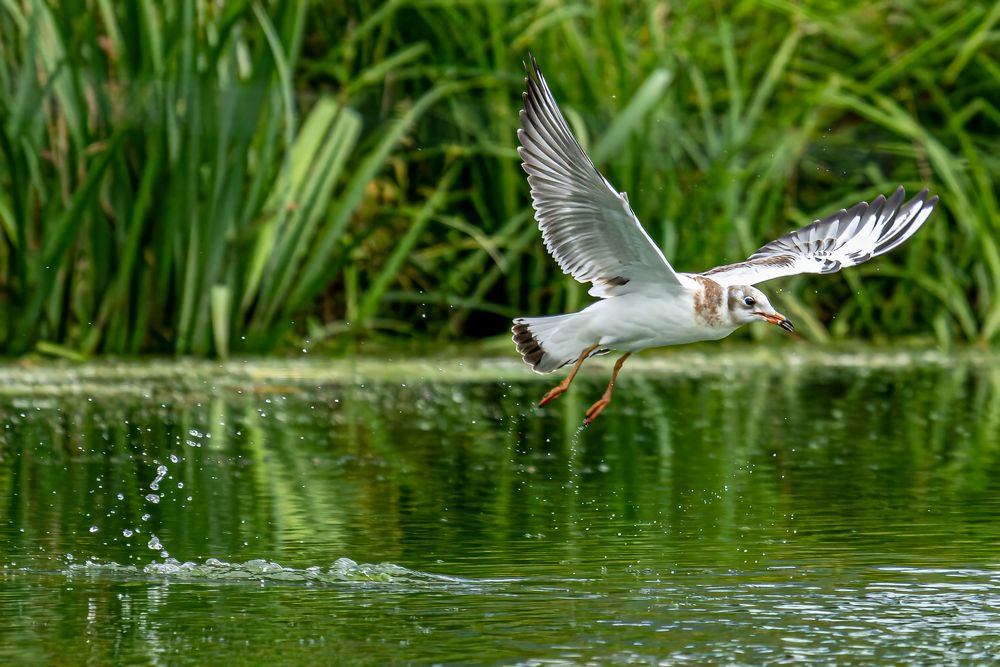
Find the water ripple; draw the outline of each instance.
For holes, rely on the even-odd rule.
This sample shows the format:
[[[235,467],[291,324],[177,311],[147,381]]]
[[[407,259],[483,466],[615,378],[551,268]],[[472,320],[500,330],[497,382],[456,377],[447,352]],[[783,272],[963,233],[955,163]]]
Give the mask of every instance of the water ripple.
[[[70,564],[65,571],[67,575],[96,575],[155,576],[184,581],[243,581],[279,583],[333,584],[347,582],[362,582],[404,585],[441,586],[472,585],[472,581],[455,577],[412,570],[392,563],[360,564],[348,558],[339,558],[330,567],[314,566],[302,568],[286,567],[277,562],[261,559],[233,563],[214,558],[207,559],[202,563],[167,558],[162,562],[153,562],[141,567],[121,564],[90,561],[80,564]]]

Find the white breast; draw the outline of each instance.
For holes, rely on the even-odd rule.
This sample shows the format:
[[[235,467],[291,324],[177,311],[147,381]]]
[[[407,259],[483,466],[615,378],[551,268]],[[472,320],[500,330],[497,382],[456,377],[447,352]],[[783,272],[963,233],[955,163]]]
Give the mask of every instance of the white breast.
[[[730,334],[737,327],[731,324],[728,317],[697,316],[699,309],[704,316],[706,306],[712,306],[704,303],[705,294],[700,285],[694,284],[682,290],[666,291],[659,294],[636,293],[619,296],[595,303],[582,312],[588,317],[581,324],[597,339],[602,347],[626,351],[637,351],[646,348],[720,339]]]

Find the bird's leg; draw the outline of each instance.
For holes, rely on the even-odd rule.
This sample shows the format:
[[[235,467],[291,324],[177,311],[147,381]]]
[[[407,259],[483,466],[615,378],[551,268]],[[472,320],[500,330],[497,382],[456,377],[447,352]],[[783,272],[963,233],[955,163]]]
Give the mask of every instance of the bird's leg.
[[[614,367],[608,387],[602,397],[590,407],[586,414],[584,425],[589,426],[610,402],[613,390],[617,376],[627,358],[631,355],[631,352],[626,352],[623,356],[618,359]]]
[[[583,363],[594,350],[598,348],[598,343],[584,349],[575,363],[570,372],[557,386],[552,389],[543,397],[539,403],[540,407],[560,396],[567,390]]]

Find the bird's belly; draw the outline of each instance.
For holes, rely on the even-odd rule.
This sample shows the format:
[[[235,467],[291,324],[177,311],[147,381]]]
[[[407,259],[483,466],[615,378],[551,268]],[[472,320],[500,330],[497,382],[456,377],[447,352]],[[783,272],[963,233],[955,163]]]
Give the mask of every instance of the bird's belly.
[[[591,324],[602,347],[626,351],[637,351],[646,348],[720,339],[730,334],[735,328],[704,325],[695,319],[693,300],[685,296],[668,300],[637,295],[629,295],[605,300],[594,304],[586,310],[593,311]]]

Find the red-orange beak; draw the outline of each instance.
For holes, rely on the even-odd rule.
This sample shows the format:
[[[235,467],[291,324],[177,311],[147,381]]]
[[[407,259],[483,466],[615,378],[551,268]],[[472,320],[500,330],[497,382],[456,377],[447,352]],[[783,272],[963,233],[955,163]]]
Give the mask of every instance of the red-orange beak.
[[[794,328],[792,322],[782,314],[778,313],[771,315],[760,312],[755,313],[770,323],[776,325],[790,333],[794,333]]]

